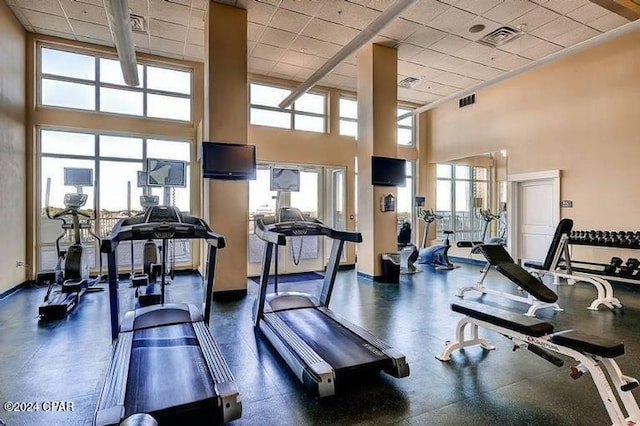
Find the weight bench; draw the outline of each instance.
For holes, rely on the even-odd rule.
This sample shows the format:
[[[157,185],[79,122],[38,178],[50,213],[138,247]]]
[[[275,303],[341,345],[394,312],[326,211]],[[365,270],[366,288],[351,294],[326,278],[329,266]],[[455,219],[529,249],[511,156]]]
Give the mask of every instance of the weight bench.
[[[457,291],[456,296],[463,298],[465,292],[473,290],[506,298],[519,302],[531,305],[524,315],[533,317],[538,309],[550,307],[556,311],[562,311],[557,302],[558,296],[539,279],[533,276],[521,267],[517,265],[502,245],[496,244],[481,244],[475,247],[483,254],[487,261],[481,272],[481,278],[475,285],[461,288]],[[520,288],[528,294],[523,296],[491,289],[484,286],[484,281],[489,272],[493,267],[503,275],[508,278]]]
[[[515,313],[473,302],[466,301],[451,304],[451,309],[466,316],[457,324],[456,341],[447,343],[442,353],[435,357],[442,361],[449,361],[453,351],[470,346],[479,345],[488,351],[496,348],[487,340],[478,336],[479,327],[494,331],[503,335],[514,342],[514,350],[524,348],[561,368],[565,361],[553,353],[557,353],[574,359],[578,363],[569,367],[570,376],[574,379],[578,379],[585,373],[590,373],[607,411],[614,425],[634,425],[640,422],[640,409],[631,391],[638,386],[638,381],[631,377],[623,375],[614,359],[624,354],[624,345],[620,342],[571,330],[554,333],[553,324],[534,318],[526,317]],[[467,326],[470,326],[470,333],[466,334]]]
[[[620,308],[624,307],[618,299],[614,297],[613,288],[609,282],[604,278],[585,273],[578,273],[570,270],[564,271],[558,266],[564,257],[565,264],[570,259],[568,247],[569,236],[573,226],[573,220],[564,217],[559,223],[556,229],[544,262],[525,261],[524,266],[527,271],[541,279],[544,275],[553,277],[555,285],[559,285],[559,278],[565,278],[568,284],[572,285],[576,282],[583,281],[591,284],[597,289],[597,298],[593,300],[588,309],[597,310],[601,304],[611,309]]]

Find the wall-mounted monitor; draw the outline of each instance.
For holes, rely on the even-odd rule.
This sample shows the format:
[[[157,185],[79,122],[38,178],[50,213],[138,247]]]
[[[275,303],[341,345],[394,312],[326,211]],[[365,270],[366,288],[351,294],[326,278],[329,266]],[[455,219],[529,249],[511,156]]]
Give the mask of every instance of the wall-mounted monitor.
[[[406,160],[402,159],[376,156],[372,156],[371,161],[372,185],[377,186],[395,186],[404,187],[406,184]]]
[[[146,171],[137,171],[137,187],[147,187],[148,185],[148,175]]]
[[[271,169],[270,190],[273,191],[300,192],[300,171],[297,169],[273,167]]]
[[[87,168],[74,168],[64,167],[64,186],[70,186],[93,187],[93,169]]]
[[[256,180],[256,154],[255,145],[215,142],[202,142],[202,151],[203,177],[211,179],[234,180]]]
[[[176,160],[154,159],[148,158],[146,162],[147,182],[147,186],[160,187],[186,187],[186,179],[187,171],[186,162]]]

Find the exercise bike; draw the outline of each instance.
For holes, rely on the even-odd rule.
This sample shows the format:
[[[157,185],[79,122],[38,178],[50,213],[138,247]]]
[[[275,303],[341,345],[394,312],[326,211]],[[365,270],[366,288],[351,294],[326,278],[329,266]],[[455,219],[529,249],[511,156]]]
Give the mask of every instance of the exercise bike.
[[[423,209],[420,207],[418,211],[418,216],[425,221],[426,225],[423,236],[422,245],[419,250],[418,259],[418,263],[423,264],[428,264],[432,266],[437,270],[450,270],[455,269],[455,265],[450,262],[448,256],[448,252],[451,246],[448,236],[454,233],[448,230],[442,231],[445,235],[445,239],[443,243],[427,247],[428,235],[430,225],[437,220],[443,219],[443,216],[435,214],[432,209]]]
[[[457,242],[457,247],[462,248],[472,248],[471,253],[475,254],[479,253],[478,246],[482,244],[493,244],[506,245],[506,237],[505,239],[506,227],[503,223],[500,215],[493,214],[490,209],[479,209],[479,214],[483,221],[484,221],[481,240],[477,241],[461,241]],[[500,236],[487,238],[488,231],[490,223],[495,220],[500,221],[502,231]]]
[[[52,220],[60,220],[62,232],[56,240],[57,263],[53,275],[53,279],[48,280],[49,284],[43,302],[38,309],[39,318],[44,320],[64,318],[79,302],[81,296],[90,291],[101,291],[105,289],[94,286],[102,280],[102,260],[100,255],[100,271],[98,276],[94,278],[89,277],[90,265],[88,251],[81,241],[81,230],[85,230],[93,236],[99,247],[101,239],[92,231],[92,224],[96,218],[80,211],[87,201],[88,195],[82,193],[82,186],[92,186],[92,169],[75,169],[65,168],[65,186],[76,186],[76,193],[66,193],[64,197],[64,210],[52,215],[49,205],[51,178],[47,179],[46,195],[45,200],[47,217]],[[73,242],[66,251],[61,249],[61,241],[67,234],[70,230],[73,234]],[[88,176],[88,180],[77,179]]]

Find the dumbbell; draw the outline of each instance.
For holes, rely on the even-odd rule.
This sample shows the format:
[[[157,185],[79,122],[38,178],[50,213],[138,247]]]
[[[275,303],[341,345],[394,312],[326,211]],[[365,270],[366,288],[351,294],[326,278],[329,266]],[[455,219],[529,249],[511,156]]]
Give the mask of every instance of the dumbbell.
[[[624,266],[620,266],[619,274],[626,277],[631,276],[633,275],[635,270],[640,266],[640,260],[636,258],[629,258]]]
[[[612,275],[616,273],[617,268],[618,268],[622,265],[623,261],[620,257],[612,257],[610,261],[610,264],[605,266],[604,269],[604,273],[608,275]]]

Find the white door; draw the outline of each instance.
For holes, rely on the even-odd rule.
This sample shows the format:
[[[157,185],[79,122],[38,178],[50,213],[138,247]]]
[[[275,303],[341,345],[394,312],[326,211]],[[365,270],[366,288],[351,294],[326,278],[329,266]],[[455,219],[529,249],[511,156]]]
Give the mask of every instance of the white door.
[[[557,202],[559,195],[557,191],[557,183],[555,179],[542,179],[537,180],[518,182],[518,256],[520,259],[527,260],[544,261],[559,219]]]

